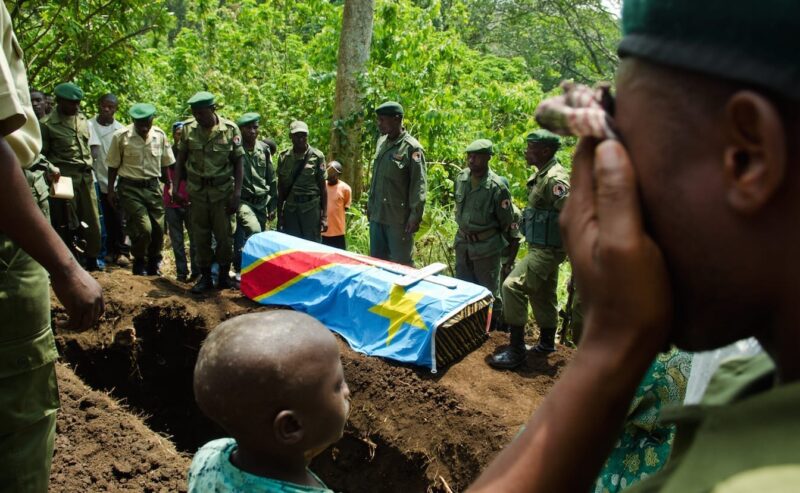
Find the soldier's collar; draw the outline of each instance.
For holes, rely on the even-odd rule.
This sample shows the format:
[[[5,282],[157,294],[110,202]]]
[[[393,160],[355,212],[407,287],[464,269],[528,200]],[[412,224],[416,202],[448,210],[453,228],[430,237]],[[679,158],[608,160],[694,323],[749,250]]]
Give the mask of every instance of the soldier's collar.
[[[554,165],[558,163],[558,161],[555,156],[554,157],[538,170],[537,175],[540,175],[545,173]]]

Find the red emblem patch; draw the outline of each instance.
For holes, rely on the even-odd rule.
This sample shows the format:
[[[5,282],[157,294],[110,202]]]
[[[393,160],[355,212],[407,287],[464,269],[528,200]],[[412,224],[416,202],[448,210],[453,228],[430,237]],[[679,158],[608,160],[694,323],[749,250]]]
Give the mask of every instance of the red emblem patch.
[[[504,199],[501,203],[501,208],[506,209],[510,206],[510,200],[508,199]]]
[[[553,195],[557,197],[562,197],[566,195],[567,189],[566,185],[560,184],[556,184],[553,188]]]
[[[235,135],[232,140],[234,145],[238,146],[239,145],[241,144],[241,138],[239,135]]]

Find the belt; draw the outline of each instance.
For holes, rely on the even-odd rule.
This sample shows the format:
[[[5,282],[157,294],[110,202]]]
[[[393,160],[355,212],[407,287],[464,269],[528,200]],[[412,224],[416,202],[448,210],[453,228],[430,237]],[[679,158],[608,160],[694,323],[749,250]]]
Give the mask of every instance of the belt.
[[[159,178],[152,178],[140,180],[123,177],[118,177],[119,185],[124,186],[138,188],[158,188]]]
[[[199,175],[193,174],[188,174],[188,181],[201,186],[219,186],[227,184],[233,180],[233,176],[225,176],[203,177]]]
[[[312,202],[320,197],[317,195],[293,195],[287,202],[296,204],[303,203]]]
[[[494,236],[500,232],[496,229],[493,228],[478,232],[468,232],[461,230],[458,231],[458,238],[464,240],[469,243],[473,243],[483,241],[488,239]]]

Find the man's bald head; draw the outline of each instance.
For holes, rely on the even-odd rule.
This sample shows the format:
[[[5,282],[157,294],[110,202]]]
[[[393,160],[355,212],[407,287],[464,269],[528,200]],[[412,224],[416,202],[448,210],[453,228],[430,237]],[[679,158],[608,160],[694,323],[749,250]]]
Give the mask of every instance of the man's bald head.
[[[311,316],[298,312],[286,310],[277,310],[242,315],[224,322],[212,331],[201,348],[194,372],[194,392],[198,404],[205,414],[235,436],[248,433],[255,420],[270,420],[279,410],[300,408],[304,406],[303,398],[310,394],[319,381],[320,373],[328,371],[331,360],[338,362],[339,352],[335,338],[327,328]]]

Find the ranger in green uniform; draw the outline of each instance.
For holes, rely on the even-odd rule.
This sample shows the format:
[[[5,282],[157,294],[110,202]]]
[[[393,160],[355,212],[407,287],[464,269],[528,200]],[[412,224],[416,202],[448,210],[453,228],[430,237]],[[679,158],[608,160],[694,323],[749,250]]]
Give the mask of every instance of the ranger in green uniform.
[[[109,172],[108,202],[117,208],[117,194],[119,198],[119,204],[126,213],[126,231],[132,242],[131,251],[133,258],[132,271],[134,275],[160,275],[159,269],[164,233],[164,207],[160,181],[168,182],[167,167],[174,163],[174,157],[165,132],[152,124],[156,110],[153,105],[140,103],[132,106],[129,113],[134,123],[114,133],[106,159]]]
[[[512,198],[511,206],[512,208],[512,223],[503,235],[508,244],[501,252],[501,272],[500,283],[502,284],[511,272],[513,270],[520,245],[524,237],[521,231],[522,217],[522,212],[514,203]],[[504,176],[500,176],[500,181],[511,191],[509,180]]]
[[[217,243],[213,258],[221,265],[217,288],[222,289],[232,287],[229,273],[233,254],[232,238],[235,226],[235,215],[239,207],[243,174],[242,167],[242,158],[244,151],[238,126],[233,122],[217,115],[214,95],[205,91],[197,93],[188,100],[194,119],[186,123],[179,143],[172,186],[172,196],[176,197],[178,185],[186,172],[189,198],[192,204],[191,231],[196,247],[197,264],[202,276],[192,288],[192,293],[201,293],[213,288],[211,272],[212,256],[212,234]]]
[[[557,293],[559,265],[567,258],[561,241],[558,218],[569,192],[569,174],[554,157],[560,146],[559,136],[545,130],[539,130],[527,136],[526,160],[529,166],[535,166],[539,169],[528,181],[528,206],[523,213],[523,229],[528,246],[528,255],[513,270],[503,284],[503,298],[505,306],[504,319],[511,334],[511,344],[504,350],[494,355],[489,361],[492,366],[507,369],[515,368],[525,361],[524,331],[528,316],[528,299],[532,307],[540,332],[540,341],[533,349],[538,352],[547,353],[555,351],[555,336],[558,324]]]
[[[502,312],[502,301],[499,295],[499,280],[501,268],[501,252],[508,244],[504,238],[513,221],[510,192],[498,175],[489,169],[489,162],[493,154],[493,143],[486,139],[480,139],[473,142],[466,148],[468,167],[461,171],[455,181],[456,221],[459,227],[454,243],[456,255],[456,277],[486,287],[494,295],[493,321],[500,320]]]
[[[60,169],[61,175],[72,179],[74,197],[69,203],[68,211],[52,211],[54,222],[68,245],[73,243],[72,236],[76,231],[85,242],[85,268],[90,271],[100,270],[97,261],[101,247],[101,236],[98,207],[92,170],[92,153],[89,145],[90,129],[87,119],[79,110],[84,94],[79,87],[71,83],[62,83],[55,87],[56,109],[41,121],[42,145],[42,153],[52,164]],[[79,227],[80,223],[85,223],[86,229]]]
[[[381,135],[377,143],[377,148],[372,167],[372,176],[367,211],[370,227],[370,256],[413,266],[412,255],[414,235],[418,230],[423,216],[427,188],[425,159],[422,147],[403,127],[404,108],[398,103],[390,101],[382,104],[376,109],[377,125]]]
[[[308,144],[308,125],[301,121],[295,121],[290,124],[290,135],[293,147],[280,153],[277,172],[278,176],[278,228],[285,233],[312,241],[321,242],[321,232],[327,230],[327,194],[326,181],[327,177],[325,156],[322,152]]]
[[[243,159],[243,178],[241,202],[237,216],[237,226],[234,244],[236,271],[239,272],[241,261],[241,252],[244,242],[252,235],[267,230],[267,220],[273,220],[277,206],[277,176],[273,167],[270,146],[258,140],[260,114],[251,112],[243,115],[236,121],[242,135],[243,147],[245,151]]]

